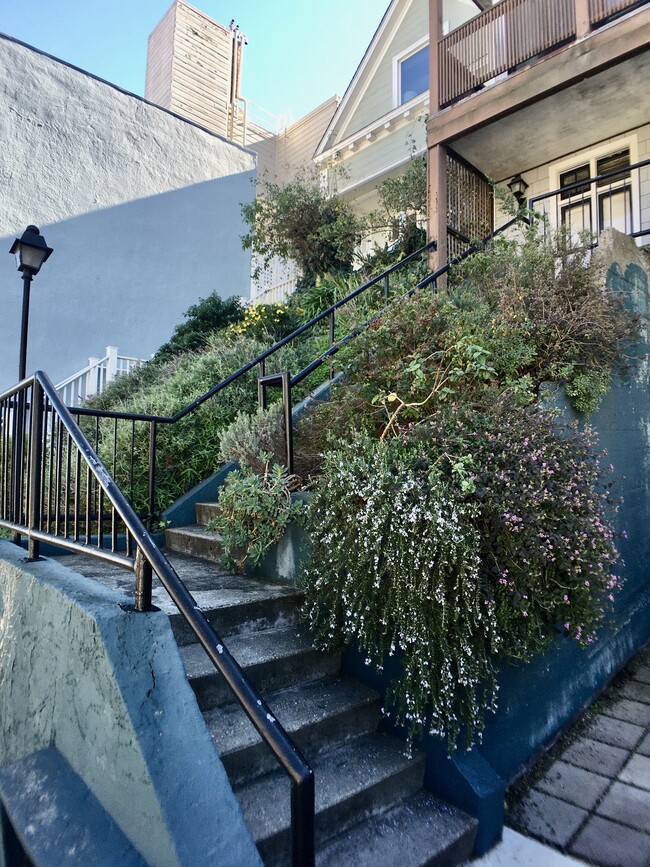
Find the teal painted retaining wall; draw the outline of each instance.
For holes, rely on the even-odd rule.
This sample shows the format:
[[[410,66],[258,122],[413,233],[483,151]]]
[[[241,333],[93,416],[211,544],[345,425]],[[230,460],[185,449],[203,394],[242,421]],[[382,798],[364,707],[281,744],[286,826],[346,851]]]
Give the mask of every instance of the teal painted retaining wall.
[[[157,867],[193,867],[211,864],[261,867],[261,861],[190,688],[166,615],[160,612],[138,613],[128,609],[131,599],[79,575],[56,561],[25,562],[24,552],[10,541],[0,541],[0,765],[6,765],[48,747],[57,748],[148,863]]]

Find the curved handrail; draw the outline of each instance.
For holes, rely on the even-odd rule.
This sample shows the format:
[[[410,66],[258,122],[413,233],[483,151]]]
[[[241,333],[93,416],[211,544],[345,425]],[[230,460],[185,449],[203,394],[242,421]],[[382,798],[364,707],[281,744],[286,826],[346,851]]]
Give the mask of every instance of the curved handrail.
[[[151,610],[150,593],[142,592],[141,574],[144,562],[155,572],[215,666],[224,678],[250,720],[291,779],[292,843],[295,866],[313,867],[314,858],[314,775],[309,765],[264,701],[251,684],[196,602],[184,583],[158,546],[86,438],[45,373],[37,371],[34,375],[0,395],[0,421],[11,413],[19,419],[9,430],[2,430],[2,456],[10,446],[15,456],[11,463],[11,493],[6,502],[3,495],[0,524],[28,537],[31,557],[38,558],[38,541],[46,541],[133,568],[136,573],[136,608],[142,611]],[[82,462],[101,488],[100,501],[105,497],[119,516],[137,548],[136,556],[122,555],[104,549],[99,528],[97,546],[90,545],[88,526],[85,544],[52,532],[49,519],[42,531],[41,495],[44,489],[44,468],[57,462],[51,454],[48,464],[43,451],[48,447],[47,428],[50,413],[52,430],[56,430],[55,440],[61,441],[61,430],[67,437],[67,450],[74,443],[77,465]],[[90,488],[87,488],[87,499],[91,499]]]

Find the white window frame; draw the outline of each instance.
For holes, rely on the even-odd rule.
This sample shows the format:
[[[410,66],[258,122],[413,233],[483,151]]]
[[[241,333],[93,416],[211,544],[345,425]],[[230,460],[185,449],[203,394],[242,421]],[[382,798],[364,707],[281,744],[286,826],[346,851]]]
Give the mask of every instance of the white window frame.
[[[561,175],[586,163],[590,166],[589,177],[596,177],[596,164],[599,159],[623,150],[628,149],[630,156],[630,164],[633,165],[639,161],[637,135],[633,134],[617,139],[608,141],[603,143],[573,154],[549,166],[549,190],[555,190],[560,189],[560,179]],[[631,210],[632,224],[635,230],[640,229],[641,210],[640,206],[639,185],[631,183]],[[592,227],[595,234],[599,231],[598,220],[599,214],[598,189],[591,189],[591,201]],[[559,222],[556,218],[558,210],[554,207],[548,215],[549,220],[552,226],[557,228],[561,223],[561,215]]]
[[[404,105],[408,105],[412,102],[422,98],[423,94],[428,93],[430,88],[430,81],[428,87],[419,94],[406,102],[402,103],[400,100],[401,90],[401,66],[403,62],[429,44],[429,39],[427,35],[411,45],[406,49],[393,57],[393,107],[397,108]]]

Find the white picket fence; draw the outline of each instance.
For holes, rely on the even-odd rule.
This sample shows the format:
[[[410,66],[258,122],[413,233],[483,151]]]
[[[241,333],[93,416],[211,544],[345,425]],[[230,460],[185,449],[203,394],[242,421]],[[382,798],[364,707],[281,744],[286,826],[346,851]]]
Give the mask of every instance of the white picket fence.
[[[87,366],[78,371],[56,385],[56,389],[67,407],[78,407],[89,397],[102,393],[107,384],[119,376],[141,366],[146,360],[137,358],[119,355],[117,346],[107,346],[105,356],[101,358],[97,357],[89,357]]]

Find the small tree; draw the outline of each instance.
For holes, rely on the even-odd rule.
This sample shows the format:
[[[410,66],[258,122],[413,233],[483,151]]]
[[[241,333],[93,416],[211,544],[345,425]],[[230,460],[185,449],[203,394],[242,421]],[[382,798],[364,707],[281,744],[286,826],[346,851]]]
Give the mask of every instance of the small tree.
[[[170,340],[159,348],[154,357],[156,361],[164,362],[177,355],[186,352],[200,349],[204,347],[209,334],[238,322],[244,318],[245,311],[239,298],[234,296],[224,300],[217,293],[213,293],[206,298],[202,298],[195,304],[189,307],[185,314],[186,321],[176,326]]]
[[[349,203],[336,194],[329,196],[322,191],[316,177],[304,171],[298,174],[295,179],[284,185],[265,180],[258,183],[257,196],[253,202],[242,205],[242,216],[249,230],[242,238],[243,247],[261,255],[265,265],[274,256],[295,261],[302,271],[304,282],[310,284],[319,276],[329,273],[339,274],[351,271],[355,249],[364,231],[364,220],[354,214]]]
[[[406,170],[396,177],[388,178],[381,183],[378,190],[381,206],[389,218],[396,219],[402,215],[415,220],[418,216],[426,213],[427,205],[427,171],[426,158],[424,154],[413,155]]]

